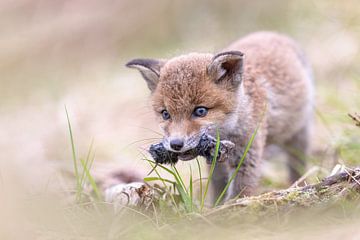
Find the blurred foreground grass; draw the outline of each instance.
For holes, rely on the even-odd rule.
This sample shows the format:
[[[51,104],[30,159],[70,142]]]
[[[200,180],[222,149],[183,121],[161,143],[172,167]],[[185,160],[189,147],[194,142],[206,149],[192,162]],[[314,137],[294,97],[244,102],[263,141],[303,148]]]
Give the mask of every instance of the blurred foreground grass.
[[[259,30],[272,30],[286,33],[298,40],[304,48],[313,66],[316,86],[316,111],[313,138],[313,151],[309,166],[319,166],[328,172],[337,162],[352,166],[360,165],[360,133],[346,113],[360,112],[360,72],[358,66],[360,41],[360,6],[356,0],[342,1],[281,1],[165,1],[121,0],[85,1],[5,0],[0,2],[0,153],[0,239],[154,239],[182,238],[197,239],[204,238],[305,239],[355,239],[359,235],[357,213],[358,205],[341,204],[333,208],[294,214],[250,224],[246,219],[232,223],[230,219],[220,219],[216,223],[197,215],[192,215],[166,223],[157,223],[158,219],[146,217],[140,213],[129,209],[114,215],[111,206],[101,203],[79,206],[69,199],[74,190],[74,181],[64,173],[72,171],[71,150],[67,134],[67,126],[64,104],[68,107],[77,144],[77,156],[86,159],[90,142],[94,139],[95,162],[92,169],[98,171],[121,167],[144,175],[150,170],[138,150],[159,139],[158,130],[146,98],[148,91],[142,79],[135,73],[126,70],[123,66],[126,61],[135,57],[152,57],[165,58],[192,51],[215,52],[246,33]],[[280,157],[265,166],[264,189],[285,186],[285,170]],[[183,177],[188,175],[188,164],[180,163],[178,168]],[[197,169],[194,161],[192,168]]]

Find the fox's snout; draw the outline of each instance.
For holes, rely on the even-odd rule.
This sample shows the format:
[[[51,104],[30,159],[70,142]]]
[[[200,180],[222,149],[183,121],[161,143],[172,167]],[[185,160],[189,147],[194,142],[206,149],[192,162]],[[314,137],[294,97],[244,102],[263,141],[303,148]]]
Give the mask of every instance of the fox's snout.
[[[189,150],[194,149],[198,145],[200,140],[201,135],[200,133],[198,134],[194,134],[191,136],[178,136],[180,135],[174,136],[169,136],[164,138],[163,141],[164,146],[168,151],[177,152],[185,152]]]
[[[194,120],[183,119],[174,121],[171,120],[163,121],[161,125],[160,125],[164,133],[163,144],[165,148],[169,151],[181,153],[185,152],[192,149],[196,148],[199,143],[202,134],[207,131],[207,124],[202,124]],[[177,115],[175,113],[172,115],[176,120]]]

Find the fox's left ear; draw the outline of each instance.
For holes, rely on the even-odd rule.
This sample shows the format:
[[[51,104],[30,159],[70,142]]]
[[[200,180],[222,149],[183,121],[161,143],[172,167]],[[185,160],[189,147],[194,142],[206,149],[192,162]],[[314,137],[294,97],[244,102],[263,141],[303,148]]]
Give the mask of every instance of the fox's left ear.
[[[243,65],[244,54],[239,51],[231,51],[227,52],[223,52],[218,54],[214,56],[210,64],[207,69],[209,75],[213,78],[216,83],[220,83],[225,82],[233,87],[236,87],[240,85],[242,79]]]
[[[161,67],[165,64],[165,60],[145,59],[134,59],[126,64],[127,67],[138,69],[147,83],[148,87],[151,91],[152,92],[154,91],[158,83],[160,75],[160,71]]]

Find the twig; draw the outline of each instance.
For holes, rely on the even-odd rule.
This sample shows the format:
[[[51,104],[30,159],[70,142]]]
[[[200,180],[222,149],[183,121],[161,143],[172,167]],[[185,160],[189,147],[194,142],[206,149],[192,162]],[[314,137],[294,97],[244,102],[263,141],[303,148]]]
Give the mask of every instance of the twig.
[[[360,115],[356,113],[353,115],[349,113],[348,115],[354,122],[355,120],[355,125],[359,127],[360,127]]]
[[[305,174],[292,184],[290,188],[293,188],[298,186],[298,184],[304,181],[310,176],[316,172],[317,172],[321,169],[317,166],[313,166],[315,167],[310,168]]]

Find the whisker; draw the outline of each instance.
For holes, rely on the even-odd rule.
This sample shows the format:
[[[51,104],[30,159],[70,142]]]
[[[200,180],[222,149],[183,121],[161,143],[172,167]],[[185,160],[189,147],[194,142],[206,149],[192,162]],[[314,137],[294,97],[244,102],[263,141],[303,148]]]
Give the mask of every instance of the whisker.
[[[146,127],[140,126],[132,126],[134,127],[142,129],[147,130],[156,134],[162,137],[163,137],[165,136],[161,133],[152,129]]]
[[[133,115],[136,117],[138,117],[151,116],[149,115],[153,116],[154,115],[153,112],[140,112],[142,113],[137,113]]]
[[[126,145],[123,147],[125,148],[129,147],[137,143],[149,141],[147,142],[153,142],[151,141],[155,142],[155,140],[160,140],[163,138],[147,138],[149,139],[145,139],[137,140]]]
[[[140,146],[139,149],[140,149],[148,153],[149,152],[148,149],[146,149]]]

